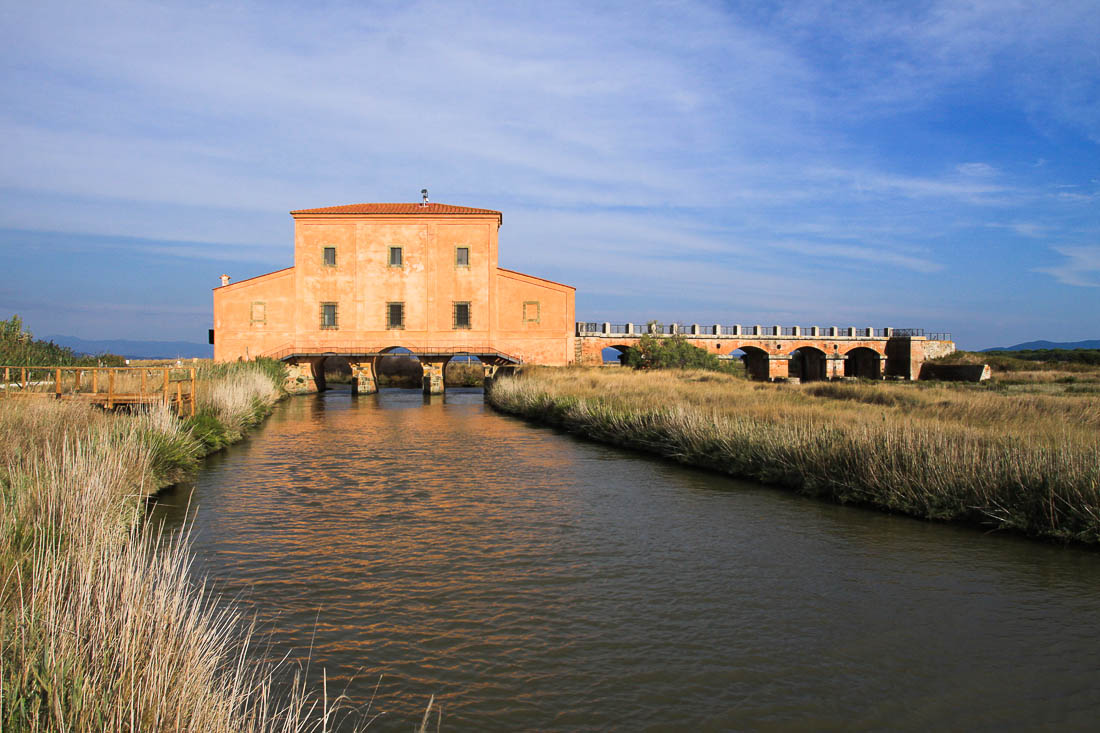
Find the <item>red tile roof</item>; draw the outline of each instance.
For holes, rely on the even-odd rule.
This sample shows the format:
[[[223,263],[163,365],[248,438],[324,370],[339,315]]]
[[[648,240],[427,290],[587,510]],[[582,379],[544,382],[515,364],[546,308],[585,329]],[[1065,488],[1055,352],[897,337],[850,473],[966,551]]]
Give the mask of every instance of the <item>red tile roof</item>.
[[[494,215],[499,218],[503,216],[500,211],[432,203],[425,205],[417,203],[364,203],[356,204],[290,211],[291,215],[306,214],[371,214],[394,215],[420,215],[424,214],[439,215]]]

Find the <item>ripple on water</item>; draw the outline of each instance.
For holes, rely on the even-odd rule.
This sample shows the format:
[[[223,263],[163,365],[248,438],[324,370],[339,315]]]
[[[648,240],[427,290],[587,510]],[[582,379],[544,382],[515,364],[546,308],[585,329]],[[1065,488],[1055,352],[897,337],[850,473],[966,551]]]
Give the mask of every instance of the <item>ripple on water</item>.
[[[1099,708],[1100,636],[1093,631],[1100,606],[1100,556],[812,501],[572,439],[487,411],[477,390],[425,401],[418,392],[384,390],[380,396],[353,398],[344,391],[287,401],[250,440],[210,460],[191,490],[197,574],[209,575],[224,593],[248,603],[272,631],[274,657],[293,647],[301,659],[313,643],[312,669],[326,668],[330,684],[365,703],[383,676],[374,708],[389,711],[374,729],[407,729],[433,693],[442,702],[451,729],[770,729],[1090,726]],[[188,496],[182,491],[156,511],[178,529]]]

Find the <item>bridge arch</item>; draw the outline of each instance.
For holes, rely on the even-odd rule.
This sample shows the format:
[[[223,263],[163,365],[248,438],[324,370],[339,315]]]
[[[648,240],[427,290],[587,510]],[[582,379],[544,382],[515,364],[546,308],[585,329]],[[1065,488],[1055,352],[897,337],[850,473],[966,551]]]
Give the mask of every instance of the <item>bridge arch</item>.
[[[740,359],[745,366],[747,378],[764,382],[770,378],[769,357],[768,352],[756,346],[750,345],[740,345],[728,352],[729,355]]]
[[[882,355],[873,349],[866,347],[856,347],[846,352],[846,358],[844,366],[844,377],[850,377],[876,379],[882,379]]]
[[[791,357],[788,368],[790,377],[798,378],[803,382],[827,380],[827,372],[826,353],[817,347],[807,345],[798,348],[791,352]]]
[[[454,354],[447,359],[443,366],[444,383],[448,386],[471,387],[479,387],[483,385],[484,379],[484,363],[477,355],[461,354]]]
[[[405,388],[418,388],[422,386],[424,372],[423,365],[418,357],[413,354],[409,349],[399,346],[392,346],[379,350],[382,356],[378,358],[375,369],[378,376],[379,386],[391,386]]]
[[[318,391],[324,391],[330,388],[334,384],[350,384],[352,376],[352,369],[347,358],[337,353],[329,352],[317,359],[314,366],[315,373],[314,377],[317,384]]]
[[[624,366],[626,365],[624,359],[629,349],[636,348],[636,343],[632,344],[626,344],[620,343],[604,347],[601,354],[603,363],[617,363]]]

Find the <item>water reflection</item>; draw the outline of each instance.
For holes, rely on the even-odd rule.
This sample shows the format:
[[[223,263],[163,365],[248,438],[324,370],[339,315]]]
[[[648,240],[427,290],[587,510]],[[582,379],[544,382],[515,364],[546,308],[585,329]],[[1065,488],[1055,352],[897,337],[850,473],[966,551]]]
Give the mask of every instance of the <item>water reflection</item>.
[[[487,411],[480,390],[455,390],[427,400],[417,391],[384,390],[377,395],[353,397],[345,392],[287,401],[252,439],[210,460],[194,485],[169,496],[158,513],[178,528],[191,498],[199,573],[211,576],[226,594],[243,598],[274,626],[275,648],[304,655],[315,632],[313,667],[327,667],[330,684],[365,702],[380,674],[385,675],[376,705],[390,712],[376,727],[408,729],[431,693],[441,699],[451,729],[764,729],[981,727],[1091,724],[1100,697],[1091,686],[1100,652],[1093,621],[1100,610],[1098,555],[820,503],[570,439]]]

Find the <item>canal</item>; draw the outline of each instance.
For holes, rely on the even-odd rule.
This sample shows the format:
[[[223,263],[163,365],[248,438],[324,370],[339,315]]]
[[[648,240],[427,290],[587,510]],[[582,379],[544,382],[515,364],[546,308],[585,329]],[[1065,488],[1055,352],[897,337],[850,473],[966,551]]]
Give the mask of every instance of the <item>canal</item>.
[[[483,403],[482,391],[457,389],[427,401],[418,391],[392,390],[357,398],[340,391],[285,401],[250,439],[209,459],[195,480],[164,495],[153,513],[173,530],[191,522],[197,574],[255,614],[270,636],[272,657],[311,658],[311,678],[327,670],[328,688],[385,713],[370,730],[410,730],[432,694],[443,704],[445,730],[772,730],[1093,727],[1100,711],[1100,554],[833,505],[594,444],[495,413]]]

